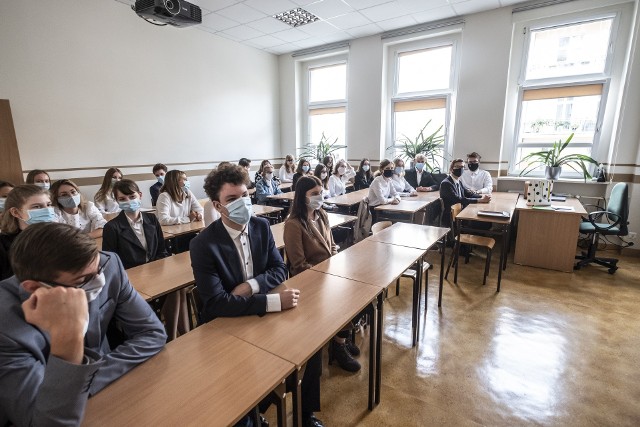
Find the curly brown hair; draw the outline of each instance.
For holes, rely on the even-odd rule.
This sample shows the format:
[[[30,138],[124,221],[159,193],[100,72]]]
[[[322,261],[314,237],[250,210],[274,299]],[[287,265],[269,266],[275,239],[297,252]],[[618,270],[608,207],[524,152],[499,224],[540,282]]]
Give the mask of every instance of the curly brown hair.
[[[250,180],[246,170],[242,166],[232,165],[215,169],[211,171],[205,179],[203,187],[210,200],[215,201],[219,201],[219,196],[220,190],[224,184],[228,183],[234,185],[249,185]]]

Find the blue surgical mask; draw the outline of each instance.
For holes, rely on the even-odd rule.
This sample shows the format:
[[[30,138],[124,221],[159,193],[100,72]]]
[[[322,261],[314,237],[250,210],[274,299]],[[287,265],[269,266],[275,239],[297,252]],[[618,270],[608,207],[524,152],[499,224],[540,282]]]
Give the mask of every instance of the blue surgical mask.
[[[415,168],[420,171],[422,171],[424,169],[425,163],[421,162],[415,164]]]
[[[235,200],[226,205],[225,207],[228,212],[228,218],[235,223],[243,226],[249,223],[251,217],[253,213],[251,200],[250,197],[242,197]]]
[[[370,165],[363,165],[362,168],[365,172],[368,172],[370,169]]]
[[[6,203],[6,198],[4,197],[2,198],[0,198],[0,212],[3,211],[4,211],[5,201]]]
[[[161,184],[164,184],[164,175],[162,175],[157,177],[157,182]]]
[[[131,213],[137,212],[140,208],[141,207],[141,203],[140,199],[132,199],[134,200],[123,201],[119,201],[118,204],[121,210]]]
[[[396,167],[394,170],[395,174],[397,175],[401,175],[403,171],[403,168],[401,167]]]
[[[28,215],[28,219],[23,221],[27,224],[31,225],[39,223],[53,222],[56,218],[56,216],[53,207],[48,207],[44,208],[36,209],[31,209],[27,211]]]
[[[49,190],[50,188],[50,183],[42,182],[37,182],[33,184],[45,190]]]
[[[80,194],[77,194],[73,196],[61,197],[58,198],[58,202],[65,208],[74,208],[79,206],[81,201],[81,197]]]
[[[187,179],[187,181],[184,181],[184,185],[183,188],[185,192],[188,192],[190,188],[190,183]]]
[[[309,171],[310,167],[307,165],[306,165],[302,166],[302,168],[303,172],[307,173]]]

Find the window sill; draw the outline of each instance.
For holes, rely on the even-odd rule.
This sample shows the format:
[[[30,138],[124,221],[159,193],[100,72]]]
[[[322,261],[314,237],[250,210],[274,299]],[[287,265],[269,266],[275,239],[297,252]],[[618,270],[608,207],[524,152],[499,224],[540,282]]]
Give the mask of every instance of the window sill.
[[[611,183],[608,181],[602,182],[592,181],[587,179],[586,183],[582,178],[561,178],[561,179],[553,181],[559,183],[583,184],[592,185],[607,185]],[[507,181],[520,181],[522,182],[530,180],[546,179],[542,176],[500,176],[496,179]]]

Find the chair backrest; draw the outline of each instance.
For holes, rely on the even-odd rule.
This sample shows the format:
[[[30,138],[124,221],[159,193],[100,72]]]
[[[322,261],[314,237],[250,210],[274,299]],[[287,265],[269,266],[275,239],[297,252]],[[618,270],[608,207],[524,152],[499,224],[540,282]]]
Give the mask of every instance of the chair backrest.
[[[372,234],[375,234],[391,226],[393,222],[389,221],[382,221],[376,223],[372,225],[371,230]]]
[[[461,212],[462,208],[462,204],[461,203],[457,203],[451,206],[451,229],[455,237],[458,233],[456,227],[456,219],[457,215]]]
[[[624,236],[628,235],[628,226],[627,228],[629,211],[628,187],[628,183],[619,183],[614,186],[611,192],[610,198],[607,207],[607,212],[610,212],[619,216],[619,218],[613,216],[609,216],[609,220],[614,222],[620,219],[619,228],[621,232],[617,235]]]

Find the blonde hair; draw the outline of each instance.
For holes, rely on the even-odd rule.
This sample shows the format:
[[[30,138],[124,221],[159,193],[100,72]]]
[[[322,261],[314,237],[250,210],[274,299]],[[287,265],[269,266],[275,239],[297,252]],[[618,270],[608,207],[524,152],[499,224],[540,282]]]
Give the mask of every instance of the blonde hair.
[[[64,207],[58,202],[58,191],[62,185],[68,185],[72,187],[80,194],[81,198],[80,203],[78,207],[80,211],[84,213],[86,212],[87,204],[86,200],[80,191],[78,186],[72,181],[67,179],[63,179],[55,182],[52,186],[50,190],[51,194],[51,200],[53,205],[58,207],[61,211]]]

